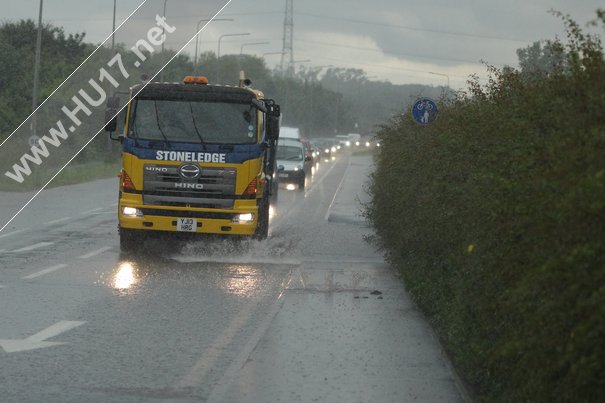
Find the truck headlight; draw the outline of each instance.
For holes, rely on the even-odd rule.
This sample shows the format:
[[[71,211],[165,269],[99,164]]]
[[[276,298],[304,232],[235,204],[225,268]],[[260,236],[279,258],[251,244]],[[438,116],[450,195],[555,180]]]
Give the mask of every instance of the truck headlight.
[[[234,217],[232,221],[235,223],[250,223],[254,221],[254,214],[250,213],[246,213],[244,214],[239,214]]]
[[[136,208],[130,207],[123,207],[122,210],[122,214],[129,217],[136,217],[141,218],[144,216],[141,210]]]

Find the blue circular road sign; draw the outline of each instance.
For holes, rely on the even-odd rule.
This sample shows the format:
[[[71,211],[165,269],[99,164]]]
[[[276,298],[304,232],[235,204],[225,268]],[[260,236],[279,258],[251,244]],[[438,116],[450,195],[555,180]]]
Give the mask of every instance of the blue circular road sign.
[[[431,124],[437,117],[438,113],[438,107],[435,101],[429,98],[419,98],[414,104],[412,108],[412,115],[414,119],[418,124],[425,125]]]

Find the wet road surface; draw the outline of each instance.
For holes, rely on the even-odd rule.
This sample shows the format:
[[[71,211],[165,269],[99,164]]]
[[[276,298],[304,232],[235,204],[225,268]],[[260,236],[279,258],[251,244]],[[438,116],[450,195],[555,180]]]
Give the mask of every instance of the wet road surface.
[[[455,402],[464,400],[453,375],[428,325],[412,305],[399,278],[363,238],[371,233],[359,213],[361,203],[367,199],[362,187],[371,169],[371,157],[346,156],[319,167],[304,192],[281,190],[272,221],[271,236],[267,241],[200,239],[182,244],[159,239],[146,242],[147,253],[137,256],[120,256],[116,225],[116,178],[44,191],[0,236],[0,394],[2,402],[138,402],[142,401],[209,402]]]

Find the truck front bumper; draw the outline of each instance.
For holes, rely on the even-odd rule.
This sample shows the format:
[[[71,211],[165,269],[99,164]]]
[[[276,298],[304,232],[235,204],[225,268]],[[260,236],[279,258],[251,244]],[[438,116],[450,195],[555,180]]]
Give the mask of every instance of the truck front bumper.
[[[119,208],[118,216],[120,228],[151,231],[178,232],[177,223],[178,219],[194,219],[197,223],[196,231],[185,231],[205,234],[254,235],[257,226],[258,208],[254,207],[227,211],[221,210],[210,210],[190,209],[184,210],[135,205],[121,202]],[[237,218],[244,214],[252,214],[252,221],[238,222]],[[137,211],[136,215],[124,215],[124,207],[129,207]]]

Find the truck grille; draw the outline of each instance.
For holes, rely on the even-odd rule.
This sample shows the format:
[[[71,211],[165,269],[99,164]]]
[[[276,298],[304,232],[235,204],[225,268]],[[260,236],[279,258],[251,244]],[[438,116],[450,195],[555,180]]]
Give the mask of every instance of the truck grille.
[[[148,205],[205,208],[232,209],[234,205],[236,178],[236,168],[207,168],[191,163],[180,166],[153,165],[149,164],[144,166],[143,204]],[[194,178],[188,179],[182,176],[180,172],[181,167],[192,167],[199,167],[200,171]],[[182,169],[186,174],[191,169]]]

